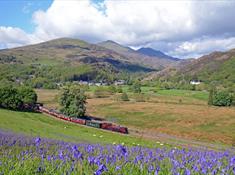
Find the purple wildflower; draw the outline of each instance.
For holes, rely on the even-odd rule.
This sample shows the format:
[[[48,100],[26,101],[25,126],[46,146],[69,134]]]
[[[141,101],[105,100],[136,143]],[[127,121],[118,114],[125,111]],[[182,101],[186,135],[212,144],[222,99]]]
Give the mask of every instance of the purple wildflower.
[[[35,142],[36,146],[39,146],[41,141],[41,138],[39,137],[35,139]]]

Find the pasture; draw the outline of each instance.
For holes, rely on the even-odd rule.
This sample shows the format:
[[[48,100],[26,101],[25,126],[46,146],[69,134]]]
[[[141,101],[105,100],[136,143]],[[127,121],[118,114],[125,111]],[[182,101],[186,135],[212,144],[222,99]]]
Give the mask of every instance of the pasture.
[[[152,139],[162,138],[162,135],[166,135],[168,141],[171,140],[178,140],[188,139],[198,141],[230,145],[235,145],[235,107],[211,107],[207,105],[208,92],[199,91],[171,90],[160,90],[154,91],[154,89],[150,87],[143,87],[142,90],[144,98],[144,102],[136,102],[136,96],[128,91],[128,87],[124,86],[122,91],[126,91],[130,100],[126,102],[117,100],[116,97],[120,94],[113,94],[106,98],[98,98],[92,97],[87,100],[87,113],[90,115],[97,116],[129,127],[132,135],[134,135]],[[38,90],[39,101],[44,103],[50,107],[58,107],[58,103],[56,103],[56,95],[59,91],[49,90]],[[93,93],[96,87],[91,87],[88,93]]]

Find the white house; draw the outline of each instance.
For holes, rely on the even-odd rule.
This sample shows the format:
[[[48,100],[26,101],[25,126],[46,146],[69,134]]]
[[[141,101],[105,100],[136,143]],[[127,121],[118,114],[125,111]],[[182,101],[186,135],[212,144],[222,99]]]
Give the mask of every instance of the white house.
[[[201,82],[196,80],[192,80],[191,82],[190,80],[190,84],[194,85],[198,85],[202,83]]]

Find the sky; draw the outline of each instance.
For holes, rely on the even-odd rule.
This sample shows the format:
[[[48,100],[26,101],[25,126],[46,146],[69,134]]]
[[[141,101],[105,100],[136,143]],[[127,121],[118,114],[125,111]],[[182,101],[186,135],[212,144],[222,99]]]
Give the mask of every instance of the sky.
[[[121,44],[137,49],[141,47],[150,47],[164,52],[170,55],[180,58],[196,58],[214,51],[224,51],[235,48],[235,0],[202,0],[198,1],[170,0],[161,1],[155,0],[0,0],[0,49],[11,48],[47,41],[53,39],[64,37],[78,38],[93,43],[95,43],[107,40],[112,40]]]

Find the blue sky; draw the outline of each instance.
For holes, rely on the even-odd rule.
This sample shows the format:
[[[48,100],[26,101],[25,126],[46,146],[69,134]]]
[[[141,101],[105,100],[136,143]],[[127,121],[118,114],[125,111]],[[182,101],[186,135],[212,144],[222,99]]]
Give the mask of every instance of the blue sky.
[[[135,48],[146,47],[151,47],[176,57],[185,58],[197,57],[215,51],[223,51],[235,48],[235,23],[233,22],[235,18],[235,1],[226,0],[220,1],[201,1],[189,0],[185,1],[181,0],[156,0],[152,1],[140,0],[26,0],[0,0],[0,49],[10,48],[42,42],[57,38],[64,37],[79,38],[94,43],[106,40],[113,40],[121,44]]]
[[[33,0],[29,1],[25,0],[0,0],[0,25],[4,26],[19,27],[23,29],[24,31],[29,32],[33,32],[34,30],[34,25],[32,20],[32,16],[35,11],[39,9],[44,10],[48,9],[52,2],[52,0],[40,0],[42,1]]]

